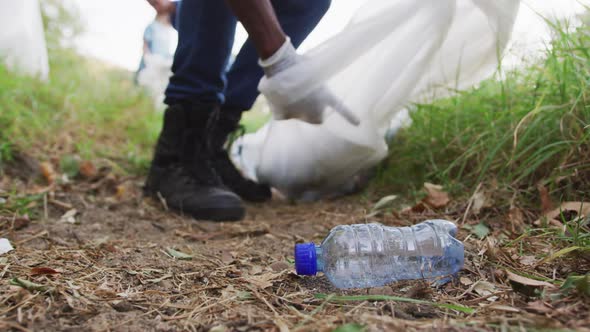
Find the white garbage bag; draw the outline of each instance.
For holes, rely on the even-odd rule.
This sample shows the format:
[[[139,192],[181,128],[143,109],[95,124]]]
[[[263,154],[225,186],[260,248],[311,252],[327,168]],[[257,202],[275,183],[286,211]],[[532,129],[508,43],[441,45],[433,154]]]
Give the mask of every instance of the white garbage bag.
[[[37,76],[43,80],[47,80],[49,73],[49,67],[47,50],[39,2],[38,0],[0,0],[0,61],[3,61],[8,67],[28,74],[33,76]]]
[[[335,112],[327,116],[324,124],[317,126],[296,120],[272,121],[258,133],[242,138],[241,148],[245,155],[255,159],[245,163],[255,170],[257,180],[271,185],[293,199],[314,199],[342,193],[353,188],[358,175],[373,167],[386,157],[388,152],[385,136],[395,116],[411,102],[431,100],[449,95],[453,91],[470,87],[493,73],[509,40],[520,4],[520,0],[368,0],[358,11],[346,28],[336,36],[308,52],[304,62],[268,79],[263,78],[258,87],[275,110],[295,102],[323,84],[345,103],[363,122],[357,127],[351,125]],[[234,159],[240,167],[244,163]]]

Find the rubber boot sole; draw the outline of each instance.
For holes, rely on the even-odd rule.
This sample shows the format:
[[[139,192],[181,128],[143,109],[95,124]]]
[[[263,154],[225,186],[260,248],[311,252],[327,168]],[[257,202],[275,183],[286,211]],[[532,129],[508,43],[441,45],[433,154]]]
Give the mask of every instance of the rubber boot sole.
[[[186,209],[175,206],[171,206],[162,202],[162,198],[156,193],[154,193],[144,188],[144,196],[149,197],[163,205],[168,209],[181,215],[190,216],[198,221],[230,222],[240,221],[244,219],[246,212],[244,207],[232,205],[230,206],[221,206],[204,208]]]

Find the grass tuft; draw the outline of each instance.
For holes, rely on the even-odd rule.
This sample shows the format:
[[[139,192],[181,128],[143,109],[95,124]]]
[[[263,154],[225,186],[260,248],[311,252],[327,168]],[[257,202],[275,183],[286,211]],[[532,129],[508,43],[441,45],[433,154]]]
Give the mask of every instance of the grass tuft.
[[[481,183],[488,184],[507,194],[505,203],[516,198],[534,201],[538,184],[547,186],[556,198],[566,200],[583,199],[590,182],[590,30],[587,25],[569,33],[566,25],[554,25],[556,38],[547,48],[545,58],[522,69],[498,74],[495,78],[483,82],[477,88],[428,105],[418,105],[412,115],[413,125],[401,133],[391,146],[390,160],[381,170],[377,184],[388,191],[411,193],[419,190],[426,181],[440,183],[456,194],[465,193],[471,194],[474,188]]]
[[[348,296],[341,296],[321,294],[315,294],[315,299],[325,299],[326,301],[337,302],[364,301],[387,301],[402,302],[418,304],[427,305],[453,310],[464,313],[471,314],[475,312],[475,310],[471,308],[464,306],[458,305],[433,302],[428,301],[396,296],[380,295],[360,295],[356,296],[352,295]]]
[[[44,82],[12,72],[0,66],[0,159],[0,163],[10,159],[10,151],[14,149],[24,150],[40,159],[45,159],[74,154],[89,160],[110,159],[125,169],[132,172],[145,169],[150,156],[151,150],[159,129],[161,115],[156,112],[150,100],[141,89],[133,86],[131,73],[110,67],[93,60],[82,58],[69,49],[53,49],[50,54],[51,64],[51,73],[49,82]]]

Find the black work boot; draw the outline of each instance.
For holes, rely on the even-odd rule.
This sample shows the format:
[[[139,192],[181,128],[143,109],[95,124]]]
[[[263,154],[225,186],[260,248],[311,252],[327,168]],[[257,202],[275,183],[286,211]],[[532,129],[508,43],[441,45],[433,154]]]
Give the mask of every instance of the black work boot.
[[[240,196],[244,200],[252,202],[264,202],[271,199],[271,191],[269,186],[257,183],[244,177],[231,160],[228,153],[228,149],[224,148],[229,135],[233,132],[237,130],[241,114],[234,112],[221,111],[215,125],[211,138],[212,162],[214,169],[221,178],[224,185]]]
[[[207,138],[207,127],[211,108],[202,106],[175,105],[168,107],[164,115],[164,125],[155,149],[155,153],[145,185],[145,193],[157,199],[163,200],[167,207],[181,213],[190,215],[196,219],[218,221],[235,221],[240,220],[244,217],[245,211],[240,198],[235,194],[224,187],[220,179],[211,166]]]

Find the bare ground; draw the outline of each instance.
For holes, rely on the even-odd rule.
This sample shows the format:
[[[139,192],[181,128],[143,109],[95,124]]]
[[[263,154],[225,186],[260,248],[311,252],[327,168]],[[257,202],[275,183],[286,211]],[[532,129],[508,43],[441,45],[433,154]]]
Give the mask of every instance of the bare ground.
[[[345,324],[357,323],[373,331],[390,330],[493,330],[558,329],[588,330],[590,326],[589,300],[578,294],[565,293],[548,284],[532,285],[510,281],[509,271],[524,272],[531,277],[562,278],[571,273],[588,271],[588,261],[582,257],[564,258],[542,265],[539,259],[551,249],[549,244],[529,236],[515,245],[499,247],[494,239],[505,237],[519,239],[519,225],[514,226],[514,219],[490,209],[488,219],[493,232],[483,241],[463,228],[458,236],[466,244],[466,267],[452,282],[436,287],[424,281],[404,282],[377,289],[341,292],[332,287],[323,276],[303,278],[294,275],[292,260],[293,244],[305,241],[320,241],[334,225],[367,222],[366,215],[375,200],[358,197],[298,205],[278,200],[263,205],[249,206],[246,221],[235,223],[199,222],[164,211],[159,203],[141,198],[139,193],[140,179],[104,179],[42,188],[24,185],[7,175],[0,179],[0,195],[11,199],[9,188],[36,193],[41,198],[29,205],[36,214],[31,216],[0,214],[0,237],[9,238],[17,250],[1,256],[0,267],[0,329],[19,331],[290,331],[330,331]],[[432,218],[445,218],[474,226],[480,221],[472,215],[463,221],[468,202],[455,202],[440,210],[421,209],[407,214],[389,213],[371,219],[388,225],[401,226]],[[474,309],[471,314],[425,304],[359,299],[345,302],[317,298],[316,294],[387,295],[424,300],[434,303],[457,304]],[[192,257],[180,260],[169,253],[168,247]],[[63,215],[74,209],[78,212],[69,221]],[[38,285],[14,285],[24,280]],[[524,223],[533,218],[524,212]]]

